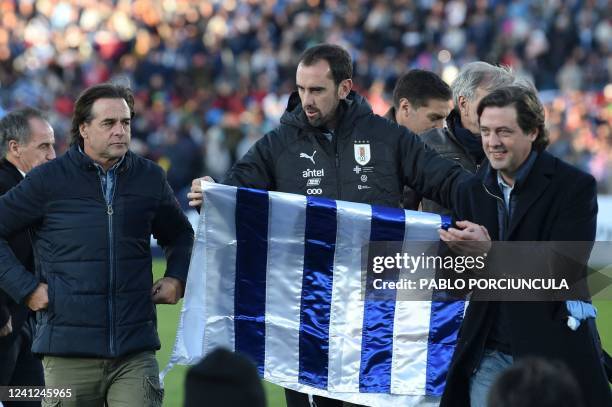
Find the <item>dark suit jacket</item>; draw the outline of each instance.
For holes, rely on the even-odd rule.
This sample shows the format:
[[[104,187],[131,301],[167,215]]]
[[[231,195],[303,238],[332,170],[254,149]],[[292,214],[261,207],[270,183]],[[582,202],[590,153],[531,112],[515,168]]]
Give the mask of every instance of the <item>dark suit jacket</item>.
[[[30,311],[23,305],[15,303],[5,292],[0,289],[0,326],[4,326],[8,320],[9,313],[12,317],[12,322],[13,334],[0,339],[0,346],[4,347],[10,341],[20,332],[21,328]],[[34,259],[31,239],[28,231],[24,231],[16,234],[9,239],[9,245],[19,260],[29,271],[34,272]],[[23,178],[21,174],[13,164],[12,164],[4,158],[0,160],[0,195],[4,195],[9,190],[20,182]]]
[[[539,356],[564,361],[573,373],[581,387],[586,406],[595,407],[612,406],[612,398],[603,366],[601,349],[594,323],[583,323],[575,333],[569,329],[564,318],[559,318],[566,305],[562,302],[472,302],[468,307],[448,376],[441,406],[469,407],[469,379],[479,365],[490,329],[497,311],[503,307],[505,321],[511,333],[508,339],[515,359],[527,356]],[[591,242],[595,239],[597,207],[596,183],[593,177],[569,165],[547,153],[539,154],[527,178],[521,188],[515,191],[517,202],[509,225],[506,241],[580,241]],[[455,211],[458,218],[469,220],[487,227],[493,241],[499,238],[497,207],[501,193],[487,162],[476,177],[463,184]]]

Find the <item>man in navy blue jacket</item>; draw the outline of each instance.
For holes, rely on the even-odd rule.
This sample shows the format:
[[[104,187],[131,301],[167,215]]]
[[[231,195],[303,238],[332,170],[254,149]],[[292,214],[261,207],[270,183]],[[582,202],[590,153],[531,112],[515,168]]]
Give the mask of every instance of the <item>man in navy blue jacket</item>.
[[[157,333],[155,303],[175,304],[183,295],[194,232],[177,202],[161,168],[129,151],[130,126],[133,115],[133,96],[127,88],[110,84],[102,84],[86,89],[76,102],[71,131],[72,145],[66,154],[31,171],[19,185],[0,198],[0,287],[16,301],[37,312],[36,332],[32,348],[34,353],[42,355],[46,386],[68,389],[71,397],[62,400],[62,406],[118,405],[161,406],[162,393],[158,380],[159,371],[154,352],[161,347]],[[6,239],[13,234],[28,227],[32,228],[35,257],[35,274],[29,273],[9,248]],[[167,260],[166,276],[153,284],[150,244],[151,233],[164,249]],[[53,405],[57,400],[45,399],[42,405]]]

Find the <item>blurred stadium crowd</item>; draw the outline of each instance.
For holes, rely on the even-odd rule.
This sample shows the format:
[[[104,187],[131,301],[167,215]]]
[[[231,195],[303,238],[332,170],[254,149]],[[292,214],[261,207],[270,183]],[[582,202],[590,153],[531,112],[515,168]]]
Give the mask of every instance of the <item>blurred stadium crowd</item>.
[[[60,153],[67,147],[73,102],[84,87],[107,80],[121,81],[134,89],[136,96],[136,116],[132,128],[133,149],[168,168],[169,181],[180,199],[193,177],[206,174],[218,177],[262,135],[277,124],[294,85],[295,64],[302,50],[321,41],[341,44],[350,50],[355,61],[355,90],[367,96],[376,113],[383,114],[390,104],[392,87],[399,75],[411,68],[431,69],[450,83],[463,63],[478,60],[508,65],[534,81],[548,110],[548,125],[553,143],[550,151],[596,176],[601,193],[612,193],[612,6],[608,0],[473,0],[469,1],[409,0],[261,0],[190,1],[186,0],[76,0],[5,0],[0,3],[0,112],[27,104],[50,112]]]

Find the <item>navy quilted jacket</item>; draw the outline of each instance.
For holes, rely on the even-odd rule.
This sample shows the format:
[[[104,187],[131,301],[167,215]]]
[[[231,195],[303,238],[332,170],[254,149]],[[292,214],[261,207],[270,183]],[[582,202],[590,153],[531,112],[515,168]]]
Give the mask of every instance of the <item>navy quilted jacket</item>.
[[[151,298],[152,264],[149,236],[154,235],[165,251],[167,262],[167,275],[185,282],[193,239],[193,230],[179,207],[160,167],[145,159],[129,152],[119,167],[112,202],[106,205],[98,173],[91,159],[81,153],[74,145],[67,153],[57,159],[32,170],[18,186],[0,198],[0,287],[18,302],[22,302],[35,288],[40,280],[49,284],[49,307],[37,314],[37,325],[33,345],[33,352],[48,355],[98,357],[116,357],[139,351],[159,349],[160,344],[156,328],[156,310]],[[9,249],[5,238],[27,227],[33,228],[36,274],[28,273]]]

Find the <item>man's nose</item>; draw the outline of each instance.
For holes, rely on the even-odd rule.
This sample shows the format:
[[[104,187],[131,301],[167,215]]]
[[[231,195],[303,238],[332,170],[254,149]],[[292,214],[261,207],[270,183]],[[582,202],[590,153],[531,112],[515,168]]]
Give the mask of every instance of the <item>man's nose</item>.
[[[311,92],[305,91],[302,96],[302,102],[304,106],[309,106],[313,105],[313,100]]]
[[[500,137],[495,133],[493,131],[489,137],[489,145],[492,146],[500,146],[502,143]]]
[[[48,161],[52,160],[56,158],[56,153],[54,148],[52,146],[51,148],[47,155],[46,156],[47,161]]]
[[[119,123],[112,127],[114,128],[113,129],[112,136],[121,137],[121,138],[128,134],[129,132],[129,127],[124,124]]]

